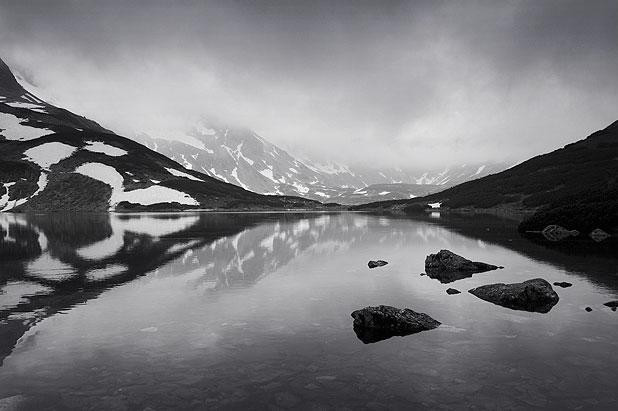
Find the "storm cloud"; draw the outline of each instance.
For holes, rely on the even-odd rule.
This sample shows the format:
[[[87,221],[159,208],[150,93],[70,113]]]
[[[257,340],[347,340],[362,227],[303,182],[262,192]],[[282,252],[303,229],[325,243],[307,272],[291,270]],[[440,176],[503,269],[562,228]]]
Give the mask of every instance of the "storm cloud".
[[[0,55],[47,98],[129,137],[141,132],[179,140],[200,117],[217,118],[229,124],[249,127],[295,154],[359,165],[429,167],[485,161],[517,161],[560,147],[604,127],[618,118],[618,1],[548,1],[220,1],[216,2],[168,1],[0,1]]]

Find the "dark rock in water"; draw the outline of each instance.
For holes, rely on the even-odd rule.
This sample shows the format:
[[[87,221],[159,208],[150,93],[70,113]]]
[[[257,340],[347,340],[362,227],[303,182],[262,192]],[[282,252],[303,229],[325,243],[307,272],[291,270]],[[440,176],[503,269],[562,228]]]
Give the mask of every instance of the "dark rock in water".
[[[604,303],[604,305],[611,308],[615,308],[618,307],[618,300],[613,300],[615,301],[609,301],[611,302]]]
[[[587,307],[584,309],[588,312],[591,312],[592,310],[592,308],[591,307]]]
[[[486,285],[469,290],[470,293],[482,299],[498,305],[517,310],[545,313],[549,312],[554,305],[558,302],[559,297],[552,287],[550,283],[543,279],[537,278],[520,283],[506,284],[501,283]]]
[[[354,311],[351,315],[354,319],[354,330],[358,338],[366,344],[376,342],[390,338],[394,336],[403,336],[412,334],[431,329],[437,328],[441,323],[435,320],[425,313],[418,313],[407,308],[401,309],[394,307],[381,305],[377,307],[366,307],[362,309]]]
[[[445,291],[450,295],[458,294],[461,292],[458,290],[453,288],[449,288]]]
[[[377,260],[375,261],[371,260],[370,262],[369,260],[368,267],[370,268],[374,268],[383,266],[388,264],[388,262],[381,260]]]
[[[589,235],[591,239],[592,239],[596,242],[601,242],[610,237],[611,235],[604,231],[604,230],[597,228],[592,231]]]
[[[566,282],[554,282],[553,285],[556,286],[564,288],[567,288],[572,286],[572,283]]]
[[[427,274],[423,272],[424,273],[420,273],[420,276],[426,276]]]
[[[432,278],[437,279],[442,283],[449,283],[461,279],[470,277],[475,273],[483,272],[497,269],[497,266],[480,262],[473,262],[448,250],[442,250],[435,254],[431,254],[425,258],[425,268],[428,276]]]
[[[547,240],[555,242],[561,241],[566,239],[570,237],[575,237],[579,235],[579,231],[575,230],[569,230],[565,228],[558,225],[548,225],[543,229],[541,233]]]

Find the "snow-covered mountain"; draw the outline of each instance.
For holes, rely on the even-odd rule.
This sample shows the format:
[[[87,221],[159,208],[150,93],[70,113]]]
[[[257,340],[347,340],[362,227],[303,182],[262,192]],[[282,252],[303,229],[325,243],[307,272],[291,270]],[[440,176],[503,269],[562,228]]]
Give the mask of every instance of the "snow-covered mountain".
[[[48,211],[71,210],[100,211],[112,209],[256,208],[316,207],[316,203],[304,199],[259,195],[195,171],[188,170],[167,157],[129,139],[116,135],[95,122],[45,102],[26,90],[15,78],[6,64],[0,59],[0,211]]]
[[[321,164],[296,157],[249,129],[229,127],[205,122],[200,122],[185,135],[189,143],[153,137],[144,133],[137,136],[137,141],[191,169],[258,193],[300,196],[325,202],[335,202],[346,204],[391,199],[409,198],[435,192],[447,187],[503,170],[508,166],[504,164],[467,165],[436,171],[408,171],[397,168],[387,169],[357,168],[336,164]],[[376,191],[370,186],[388,184],[389,188]]]

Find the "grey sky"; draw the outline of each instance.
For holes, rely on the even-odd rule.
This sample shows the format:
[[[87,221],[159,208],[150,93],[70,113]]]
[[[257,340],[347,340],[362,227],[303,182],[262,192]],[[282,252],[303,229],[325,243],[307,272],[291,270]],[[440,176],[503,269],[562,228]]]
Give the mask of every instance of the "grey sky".
[[[618,1],[372,1],[231,1],[205,2],[181,1],[0,1],[0,55],[60,104],[128,136],[141,131],[177,139],[199,116],[215,116],[233,124],[248,126],[293,153],[349,163],[422,167],[440,167],[447,164],[524,159],[576,140],[618,119]]]

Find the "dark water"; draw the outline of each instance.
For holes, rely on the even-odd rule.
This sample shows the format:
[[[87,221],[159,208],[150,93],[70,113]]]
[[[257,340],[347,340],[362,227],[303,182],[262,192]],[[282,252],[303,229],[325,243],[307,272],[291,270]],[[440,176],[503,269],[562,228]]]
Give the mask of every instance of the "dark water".
[[[317,409],[520,408],[616,409],[618,396],[618,314],[602,304],[618,297],[617,260],[609,256],[551,249],[518,237],[510,222],[489,218],[419,221],[352,214],[330,214],[37,215],[31,216],[0,214],[0,409]],[[444,324],[440,328],[405,337],[396,337],[373,344],[363,344],[353,333],[351,311],[380,303],[427,313]],[[556,288],[561,301],[547,314],[511,310],[480,300],[465,291],[492,282],[516,282],[538,277],[574,283],[569,289]],[[474,260],[503,265],[506,269],[479,274],[446,285],[422,275],[425,256],[445,247]],[[387,259],[389,265],[371,270],[366,265],[369,259]],[[446,295],[449,286],[463,291],[458,295]]]

